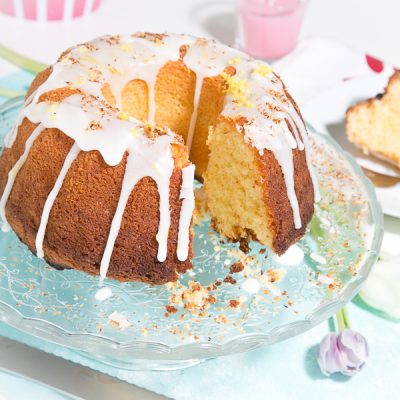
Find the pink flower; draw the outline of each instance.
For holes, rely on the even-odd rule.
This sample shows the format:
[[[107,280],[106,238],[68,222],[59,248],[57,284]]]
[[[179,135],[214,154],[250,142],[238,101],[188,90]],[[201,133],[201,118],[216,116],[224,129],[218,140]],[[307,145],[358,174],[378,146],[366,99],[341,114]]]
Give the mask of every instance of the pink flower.
[[[350,329],[345,329],[338,333],[330,333],[324,337],[320,345],[317,360],[321,370],[327,376],[336,372],[339,372],[348,376],[352,376],[359,372],[364,366],[369,354],[368,344],[365,338],[359,333]]]

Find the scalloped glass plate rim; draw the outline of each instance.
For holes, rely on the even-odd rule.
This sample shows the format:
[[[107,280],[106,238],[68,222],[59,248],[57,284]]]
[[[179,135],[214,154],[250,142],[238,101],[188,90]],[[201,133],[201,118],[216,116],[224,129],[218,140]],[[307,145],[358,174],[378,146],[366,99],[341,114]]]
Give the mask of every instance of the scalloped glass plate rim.
[[[204,342],[186,343],[174,346],[170,346],[166,344],[137,339],[127,342],[120,342],[92,333],[72,333],[49,322],[36,318],[26,317],[13,307],[0,300],[1,321],[21,331],[28,331],[30,335],[80,351],[91,351],[95,349],[103,354],[108,353],[111,346],[113,353],[113,357],[132,357],[150,360],[176,360],[203,359],[246,351],[287,339],[309,330],[333,315],[356,295],[369,273],[378,256],[383,236],[383,215],[372,184],[362,171],[352,156],[342,150],[335,140],[326,134],[316,132],[314,128],[308,124],[309,132],[328,142],[337,152],[342,154],[365,191],[368,199],[373,225],[371,248],[355,280],[346,287],[339,297],[323,304],[311,314],[307,315],[301,320],[271,329],[266,333],[255,333],[239,334],[234,338],[221,344]],[[0,114],[21,106],[23,101],[23,97],[19,97],[6,101],[0,108]]]

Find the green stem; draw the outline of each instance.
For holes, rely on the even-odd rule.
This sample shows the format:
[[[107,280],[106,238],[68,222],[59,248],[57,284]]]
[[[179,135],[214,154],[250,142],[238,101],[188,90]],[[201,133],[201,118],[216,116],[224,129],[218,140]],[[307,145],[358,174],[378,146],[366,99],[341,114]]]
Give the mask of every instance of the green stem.
[[[337,320],[337,324],[339,332],[343,331],[345,329],[345,325],[343,317],[342,310],[340,310],[336,315]]]
[[[0,97],[12,98],[15,97],[23,95],[23,93],[21,92],[6,88],[0,87]]]
[[[349,329],[350,327],[350,325],[347,313],[346,307],[343,307],[336,315],[338,328],[340,333],[342,331],[345,329]]]
[[[31,73],[35,74],[45,69],[47,65],[34,60],[24,56],[0,44],[0,57],[9,62]]]
[[[347,309],[345,306],[342,310],[343,319],[345,324],[346,329],[350,329],[350,324],[348,316]]]

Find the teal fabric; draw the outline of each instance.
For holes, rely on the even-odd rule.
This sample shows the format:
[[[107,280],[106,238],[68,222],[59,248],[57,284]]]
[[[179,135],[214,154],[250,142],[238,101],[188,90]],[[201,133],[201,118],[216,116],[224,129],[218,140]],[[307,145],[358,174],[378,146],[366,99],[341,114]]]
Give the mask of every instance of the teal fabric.
[[[46,342],[20,332],[0,322],[0,334],[28,345],[64,358],[178,400],[237,399],[317,399],[332,400],[342,399],[375,399],[382,396],[386,400],[399,399],[400,383],[399,363],[400,359],[400,324],[385,320],[354,304],[350,304],[348,309],[353,328],[365,335],[370,345],[371,354],[365,369],[357,376],[350,378],[338,374],[328,378],[322,375],[316,362],[316,355],[318,343],[329,330],[327,322],[304,334],[273,346],[248,353],[215,359],[189,369],[172,372],[131,372],[110,367],[99,363],[64,347]],[[0,86],[25,92],[33,76],[24,72],[18,72],[0,80]]]
[[[40,383],[15,374],[8,371],[0,370],[0,400],[25,400],[29,399],[52,400],[79,400],[75,396],[71,396],[67,394],[58,391]]]
[[[364,334],[370,344],[370,357],[363,371],[357,376],[350,378],[337,374],[326,378],[319,370],[316,360],[317,345],[329,330],[328,323],[324,323],[302,335],[269,347],[244,354],[240,354],[208,361],[200,365],[183,370],[170,372],[131,372],[110,367],[92,360],[64,347],[47,343],[11,328],[0,323],[0,334],[28,345],[64,358],[177,400],[196,400],[221,399],[240,400],[248,398],[252,400],[278,399],[337,400],[376,399],[383,395],[386,400],[399,399],[400,324],[385,320],[365,310],[354,304],[350,304],[348,309],[352,327]]]
[[[0,78],[0,87],[14,90],[21,93],[25,93],[28,89],[30,84],[34,77],[33,75],[27,72],[21,70],[9,75]],[[7,99],[0,96],[0,104]]]

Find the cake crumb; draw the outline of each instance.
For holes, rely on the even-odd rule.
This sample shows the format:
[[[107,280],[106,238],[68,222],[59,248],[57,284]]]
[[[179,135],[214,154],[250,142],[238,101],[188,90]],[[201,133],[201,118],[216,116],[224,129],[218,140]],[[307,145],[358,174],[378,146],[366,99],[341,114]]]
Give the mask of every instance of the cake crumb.
[[[273,283],[275,282],[279,282],[283,279],[286,274],[286,272],[284,269],[280,268],[278,269],[270,269],[267,271],[267,275],[269,282]]]
[[[171,305],[167,305],[165,306],[166,310],[165,316],[167,317],[171,314],[176,314],[178,310],[175,306]]]
[[[249,243],[247,239],[241,238],[239,247],[242,252],[246,254],[250,252],[250,250]]]
[[[128,320],[125,316],[121,314],[116,311],[113,312],[113,313],[109,315],[109,321],[112,326],[117,329],[124,330],[130,326],[131,326],[130,322]]]
[[[227,317],[223,314],[218,314],[220,315],[217,315],[214,319],[216,323],[220,324],[224,323],[222,324],[227,324],[228,322],[228,321]]]
[[[240,302],[237,300],[229,300],[229,306],[232,308],[236,308],[240,306]]]
[[[216,299],[213,295],[209,295],[207,299],[207,300],[210,304],[214,304],[216,303]]]
[[[233,284],[233,285],[237,283],[237,281],[231,276],[229,275],[225,277],[223,281],[226,283],[228,283]]]
[[[243,271],[244,267],[243,263],[239,261],[235,263],[230,266],[230,273],[238,273],[242,271]]]

